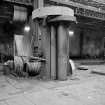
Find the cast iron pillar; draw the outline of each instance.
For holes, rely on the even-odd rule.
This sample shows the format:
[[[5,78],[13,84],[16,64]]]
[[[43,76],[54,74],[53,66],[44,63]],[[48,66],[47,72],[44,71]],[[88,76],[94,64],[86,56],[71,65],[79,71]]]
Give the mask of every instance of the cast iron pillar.
[[[46,62],[42,72],[43,72],[42,75],[43,79],[48,80],[50,79],[51,75],[51,69],[50,71],[51,67],[51,40],[50,31],[50,27],[48,26],[44,26],[42,29],[42,50],[43,56],[46,60]]]
[[[63,23],[60,23],[58,27],[58,39],[57,37],[58,41],[57,39],[58,47],[58,53],[57,51],[58,55],[57,53],[58,57],[58,80],[66,80],[67,78],[67,71],[68,65],[67,67],[68,63],[68,53],[67,49],[68,51],[67,47],[68,43],[67,45],[68,39],[68,38],[67,34],[66,29]]]
[[[57,75],[57,71],[56,70],[57,65],[56,62],[57,64],[56,52],[56,48],[57,50],[56,45],[56,29],[54,25],[51,25],[51,79],[56,79]]]
[[[44,77],[46,79],[51,79],[66,80],[67,78],[68,60],[69,62],[68,55],[68,40],[67,27],[69,23],[77,21],[76,20],[76,18],[74,16],[74,11],[71,9],[67,7],[57,6],[51,6],[47,7],[43,7],[39,9],[34,10],[32,14],[32,19],[35,20],[39,21],[42,20],[42,47],[43,55],[46,60],[45,70],[44,68],[42,77]]]

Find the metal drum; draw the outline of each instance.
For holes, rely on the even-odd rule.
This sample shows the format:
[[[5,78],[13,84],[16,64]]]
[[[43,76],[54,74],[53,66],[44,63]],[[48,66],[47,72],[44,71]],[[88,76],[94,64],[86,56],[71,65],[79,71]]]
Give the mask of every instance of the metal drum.
[[[37,61],[35,62],[26,62],[26,72],[27,72],[29,76],[35,76],[39,74],[40,72],[41,64],[42,63]]]

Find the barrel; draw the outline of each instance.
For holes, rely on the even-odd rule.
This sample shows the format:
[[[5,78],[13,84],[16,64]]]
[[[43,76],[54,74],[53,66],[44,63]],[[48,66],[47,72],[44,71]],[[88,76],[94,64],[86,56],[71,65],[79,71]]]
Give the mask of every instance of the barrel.
[[[29,76],[34,76],[39,75],[41,66],[41,62],[35,61],[37,62],[26,62],[25,66],[26,65],[25,69],[26,67],[26,72],[27,72]]]

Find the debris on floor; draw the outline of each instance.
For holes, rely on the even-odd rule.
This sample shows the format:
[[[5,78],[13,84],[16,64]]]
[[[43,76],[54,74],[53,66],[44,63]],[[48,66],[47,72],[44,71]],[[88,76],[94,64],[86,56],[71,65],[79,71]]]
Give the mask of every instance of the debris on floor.
[[[79,70],[88,70],[88,68],[84,66],[81,66],[81,65],[76,68]]]
[[[105,69],[101,70],[93,69],[95,70],[91,70],[91,73],[95,74],[104,75],[105,75]]]

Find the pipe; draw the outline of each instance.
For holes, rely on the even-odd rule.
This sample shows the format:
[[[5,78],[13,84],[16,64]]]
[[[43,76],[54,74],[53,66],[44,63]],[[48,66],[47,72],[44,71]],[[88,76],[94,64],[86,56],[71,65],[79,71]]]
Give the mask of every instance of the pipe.
[[[52,24],[51,29],[51,79],[56,79],[56,30],[54,26]]]
[[[67,49],[67,35],[66,30],[64,24],[62,24],[60,23],[58,27],[58,36],[57,40],[58,44],[58,63],[57,61],[58,65],[58,80],[67,80],[67,74],[68,62],[68,58],[67,54],[68,56],[67,52],[68,54]]]

